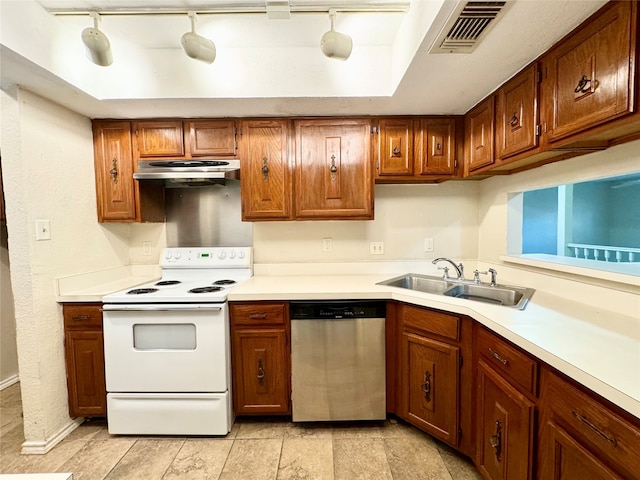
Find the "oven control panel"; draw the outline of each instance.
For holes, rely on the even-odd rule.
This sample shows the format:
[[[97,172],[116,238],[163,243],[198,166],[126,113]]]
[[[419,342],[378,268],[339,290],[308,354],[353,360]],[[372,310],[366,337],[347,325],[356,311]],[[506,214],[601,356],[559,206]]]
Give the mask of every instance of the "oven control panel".
[[[178,268],[252,268],[252,260],[253,247],[175,247],[162,249],[161,267]]]

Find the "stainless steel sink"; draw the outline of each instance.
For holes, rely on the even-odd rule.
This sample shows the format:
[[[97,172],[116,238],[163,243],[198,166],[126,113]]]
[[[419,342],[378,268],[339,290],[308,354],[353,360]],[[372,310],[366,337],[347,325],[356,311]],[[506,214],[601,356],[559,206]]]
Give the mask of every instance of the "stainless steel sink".
[[[457,298],[461,298],[523,309],[534,291],[533,289],[518,287],[498,285],[494,286],[473,284],[457,284],[443,292],[443,295]]]
[[[445,280],[440,277],[417,274],[407,274],[377,283],[379,284],[428,293],[483,302],[498,305],[506,306],[523,310],[535,291],[534,289],[516,286],[480,284],[452,279]]]
[[[386,285],[413,290],[429,293],[438,294],[442,294],[446,289],[450,288],[452,284],[444,280],[440,277],[415,274],[408,274],[377,283],[381,285]]]

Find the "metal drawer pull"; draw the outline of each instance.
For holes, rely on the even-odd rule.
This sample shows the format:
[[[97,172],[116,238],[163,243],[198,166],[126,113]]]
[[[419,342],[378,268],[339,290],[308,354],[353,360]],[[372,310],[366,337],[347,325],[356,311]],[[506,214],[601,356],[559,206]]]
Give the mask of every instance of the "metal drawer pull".
[[[267,318],[267,314],[263,313],[258,313],[254,314],[250,314],[249,317],[251,319],[265,319]]]
[[[431,402],[431,373],[427,371],[425,373],[425,382],[421,385],[421,389],[425,395],[425,398],[427,402]]]
[[[489,444],[495,451],[496,458],[499,462],[501,459],[501,447],[502,449],[501,440],[501,422],[498,420],[496,420],[496,433],[489,438]]]
[[[335,159],[336,159],[335,155],[332,155],[331,158],[331,164],[330,168],[331,178],[333,180],[336,178],[336,174],[338,170],[338,169],[335,163]]]
[[[263,165],[261,170],[263,175],[263,179],[264,181],[268,181],[269,173],[269,169],[267,165],[268,159],[266,156],[262,158]]]
[[[115,158],[113,158],[112,163],[112,168],[109,172],[115,185],[118,183],[118,178],[119,174],[118,169],[118,160]]]
[[[585,93],[589,91],[589,88],[585,88],[587,87],[587,85],[592,81],[585,76],[587,75],[582,75],[577,85],[574,90],[575,93]]]
[[[512,127],[514,127],[518,125],[518,117],[516,113],[514,113],[511,118],[511,119],[506,123]]]
[[[508,364],[508,360],[503,358],[496,352],[490,348],[488,348],[489,353],[496,359],[504,365],[506,366]]]
[[[72,320],[77,321],[81,321],[90,320],[92,317],[89,315],[78,315],[72,317]]]
[[[265,374],[263,366],[263,361],[262,359],[258,359],[257,379],[260,385],[263,385],[264,381]]]
[[[578,420],[583,423],[594,432],[610,443],[614,446],[617,446],[617,442],[615,438],[611,437],[601,430],[594,424],[587,419],[587,418],[582,415],[577,413],[576,411],[572,411],[573,416]]]

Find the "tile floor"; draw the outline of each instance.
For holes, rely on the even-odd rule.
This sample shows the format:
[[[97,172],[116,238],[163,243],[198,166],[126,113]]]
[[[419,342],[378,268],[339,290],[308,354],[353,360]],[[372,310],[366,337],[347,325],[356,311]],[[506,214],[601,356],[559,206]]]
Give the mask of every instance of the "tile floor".
[[[481,479],[470,461],[416,429],[404,423],[392,421],[351,424],[294,424],[286,420],[268,419],[239,419],[226,437],[214,438],[138,437],[109,435],[104,421],[86,421],[46,455],[20,455],[20,447],[24,440],[19,383],[0,392],[0,473],[35,473],[72,472],[74,480],[158,479],[281,480],[388,480],[454,480]]]

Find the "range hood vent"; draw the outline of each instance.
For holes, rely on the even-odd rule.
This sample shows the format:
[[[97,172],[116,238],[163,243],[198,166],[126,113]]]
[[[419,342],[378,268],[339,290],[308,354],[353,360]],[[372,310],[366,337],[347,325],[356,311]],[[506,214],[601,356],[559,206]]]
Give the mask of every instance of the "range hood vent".
[[[507,1],[469,1],[460,3],[458,7],[454,10],[447,21],[429,50],[429,53],[470,53],[476,48],[480,41],[495,24],[496,17],[507,7]]]

